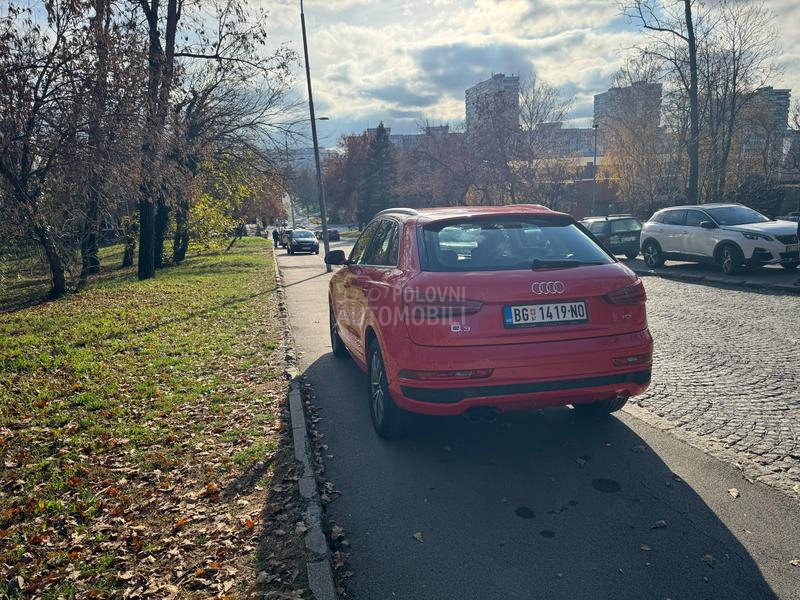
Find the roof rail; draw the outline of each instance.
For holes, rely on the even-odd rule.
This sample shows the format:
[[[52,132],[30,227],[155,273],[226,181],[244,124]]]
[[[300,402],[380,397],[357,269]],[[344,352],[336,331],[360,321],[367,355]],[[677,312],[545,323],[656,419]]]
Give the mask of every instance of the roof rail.
[[[614,217],[631,217],[634,215],[627,213],[618,213],[616,214],[610,214],[607,216]]]
[[[414,216],[418,215],[418,213],[415,209],[407,208],[397,207],[399,208],[393,208],[385,209],[377,213],[375,216],[377,216],[394,213],[407,215]]]

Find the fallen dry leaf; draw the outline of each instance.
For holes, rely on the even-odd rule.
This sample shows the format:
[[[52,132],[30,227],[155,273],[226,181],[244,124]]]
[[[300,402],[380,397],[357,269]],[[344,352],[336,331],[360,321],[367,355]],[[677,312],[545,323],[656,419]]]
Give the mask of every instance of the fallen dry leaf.
[[[641,544],[640,547],[641,550],[647,552],[651,551],[652,549],[652,547],[650,545],[646,544]]]
[[[413,534],[413,538],[419,542],[423,542],[423,536],[422,532],[417,532]]]
[[[666,528],[667,526],[666,522],[663,520],[657,520],[651,527],[651,529],[657,529]]]
[[[729,490],[728,488],[728,493],[734,498],[738,498],[740,497],[740,493],[738,489],[736,488],[730,488]]]

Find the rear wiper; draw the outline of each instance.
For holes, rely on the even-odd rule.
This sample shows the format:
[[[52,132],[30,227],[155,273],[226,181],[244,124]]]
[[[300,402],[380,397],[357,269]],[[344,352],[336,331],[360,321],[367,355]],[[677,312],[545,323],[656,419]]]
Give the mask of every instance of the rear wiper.
[[[569,268],[590,265],[600,265],[604,263],[598,261],[582,261],[575,259],[557,259],[547,260],[536,258],[534,258],[531,267],[532,270],[552,268]]]

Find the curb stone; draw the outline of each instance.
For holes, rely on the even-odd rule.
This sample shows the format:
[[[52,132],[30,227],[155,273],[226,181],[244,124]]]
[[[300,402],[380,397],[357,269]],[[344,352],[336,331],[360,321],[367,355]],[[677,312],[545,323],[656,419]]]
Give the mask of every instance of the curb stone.
[[[740,279],[726,279],[725,277],[717,275],[703,275],[673,272],[667,273],[657,270],[632,266],[628,267],[638,275],[643,276],[654,276],[666,279],[690,282],[693,283],[703,283],[715,286],[723,286],[728,287],[767,291],[773,291],[800,295],[800,279],[798,285],[794,285],[782,283],[771,283]]]
[[[272,250],[276,288],[279,300],[279,313],[286,345],[286,365],[285,374],[290,380],[288,396],[289,402],[295,458],[302,468],[302,475],[298,482],[298,486],[301,497],[306,503],[304,514],[304,522],[307,528],[303,538],[307,552],[306,565],[309,587],[315,600],[338,600],[334,581],[331,555],[322,526],[323,510],[313,467],[314,461],[298,381],[299,371],[295,364],[297,353],[288,317],[287,303],[278,265],[277,255],[273,246]]]

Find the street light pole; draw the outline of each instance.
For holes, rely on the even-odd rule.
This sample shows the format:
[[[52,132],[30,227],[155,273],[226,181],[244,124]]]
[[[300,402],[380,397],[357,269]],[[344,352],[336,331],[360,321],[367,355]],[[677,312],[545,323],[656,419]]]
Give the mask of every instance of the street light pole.
[[[286,171],[284,180],[286,189],[286,193],[289,199],[291,213],[292,229],[294,229],[296,224],[295,215],[294,203],[291,192],[289,182],[291,169],[290,164],[288,141],[288,134],[285,132],[285,147],[286,167]]]
[[[308,93],[310,120],[311,125],[315,159],[322,233],[325,255],[329,253],[330,249],[327,222],[326,204],[324,190],[320,160],[313,99],[307,41],[303,4],[303,0],[300,1],[301,15],[301,23]],[[326,271],[331,272],[331,266],[326,263]]]
[[[593,124],[594,134],[594,145],[593,168],[593,176],[592,197],[591,212],[590,217],[595,215],[596,198],[597,186],[597,145],[598,123]]]

